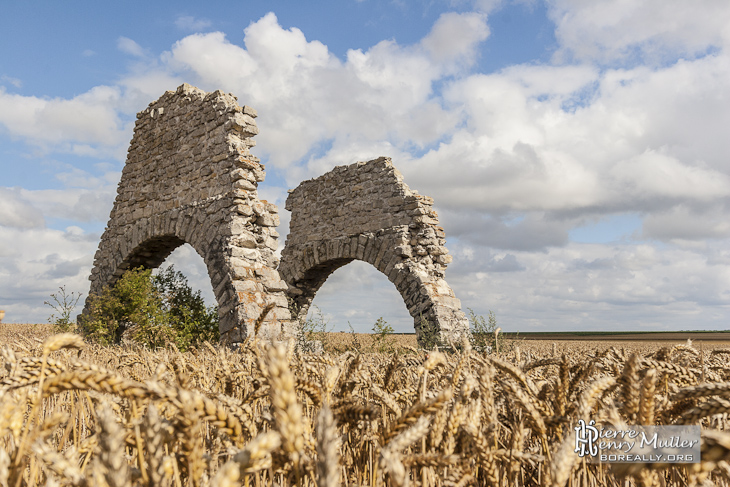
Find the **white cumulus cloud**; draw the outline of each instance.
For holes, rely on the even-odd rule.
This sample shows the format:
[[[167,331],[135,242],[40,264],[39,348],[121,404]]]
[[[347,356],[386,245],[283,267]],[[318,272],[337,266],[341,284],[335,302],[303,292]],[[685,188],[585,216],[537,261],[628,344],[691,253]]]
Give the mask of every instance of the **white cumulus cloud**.
[[[128,141],[128,132],[118,111],[118,104],[122,96],[120,88],[111,86],[97,86],[86,92],[71,99],[55,98],[46,98],[9,94],[0,86],[0,127],[11,136],[23,138],[40,146],[60,148],[66,152],[72,152],[74,147],[81,146],[87,143],[108,148],[112,148]]]
[[[551,17],[556,24],[556,35],[561,45],[558,57],[571,56],[581,60],[592,60],[609,63],[628,60],[656,63],[678,55],[693,57],[713,48],[724,48],[730,39],[730,4],[722,0],[700,0],[693,2],[678,0],[648,0],[636,2],[621,0],[596,0],[588,2],[580,0],[549,0],[548,4]]]
[[[341,58],[297,28],[284,29],[272,12],[247,26],[241,39],[227,38],[222,32],[194,33],[179,40],[156,59],[131,39],[119,39],[120,50],[143,59],[113,86],[99,86],[70,99],[12,95],[0,87],[0,127],[11,136],[42,147],[92,156],[125,147],[132,133],[131,114],[185,80],[209,91],[223,89],[259,111],[256,154],[278,169],[290,186],[342,164],[389,154],[412,188],[434,197],[455,258],[446,276],[466,305],[483,314],[491,307],[510,324],[528,328],[616,327],[615,321],[651,328],[662,325],[691,328],[693,323],[721,323],[730,300],[730,258],[726,249],[730,233],[726,218],[730,200],[730,141],[726,134],[730,121],[730,58],[728,51],[730,8],[726,2],[705,0],[695,3],[653,0],[647,2],[550,0],[547,9],[555,25],[558,50],[551,62],[514,65],[492,73],[477,72],[482,42],[490,36],[489,15],[501,2],[483,2],[478,13],[443,13],[422,40],[406,45],[385,39],[366,49],[351,49]],[[29,245],[38,255],[23,252],[0,261],[7,275],[25,270],[34,275],[60,276],[83,270],[83,257],[68,247],[78,234],[43,229],[43,218],[71,215],[79,221],[104,221],[111,206],[114,184],[103,178],[97,191],[90,176],[66,170],[64,178],[77,192],[4,188],[0,194],[1,238],[46,238],[61,250]],[[642,225],[621,243],[571,243],[571,230],[620,213],[637,215]],[[336,282],[353,278],[385,300],[368,275],[348,270]],[[194,18],[178,17],[179,27],[197,31],[210,27]],[[284,188],[264,188],[261,193],[281,202]],[[339,305],[357,304],[353,294]]]

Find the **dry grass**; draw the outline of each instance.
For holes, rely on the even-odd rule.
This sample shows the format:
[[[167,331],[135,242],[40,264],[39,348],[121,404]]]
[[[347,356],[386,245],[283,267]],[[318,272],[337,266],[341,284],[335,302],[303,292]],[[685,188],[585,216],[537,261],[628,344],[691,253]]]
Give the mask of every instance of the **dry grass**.
[[[516,344],[522,353],[530,352],[534,355],[552,354],[553,345],[556,350],[556,355],[569,354],[577,351],[584,353],[607,350],[613,348],[647,354],[664,347],[684,344],[687,340],[671,340],[667,339],[630,341],[624,340],[612,340],[603,338],[599,340],[584,339],[570,340],[537,340],[520,338],[516,339],[505,338],[505,345],[511,351]],[[362,333],[336,332],[326,333],[324,340],[326,350],[335,353],[341,353],[348,350],[373,351],[376,347],[375,335]],[[387,337],[387,341],[396,349],[411,347],[416,348],[417,344],[415,334],[394,334]],[[697,334],[698,340],[694,340],[695,348],[701,347],[706,350],[723,349],[730,348],[730,341],[717,340],[704,338],[705,334]]]
[[[44,340],[53,334],[54,325],[48,324],[26,324],[4,323],[0,323],[0,343],[11,343],[15,341],[26,342],[36,342]]]
[[[78,340],[28,326],[2,325],[0,332],[3,366],[0,376],[0,486],[70,485],[149,486],[409,486],[515,485],[522,486],[730,485],[730,432],[726,432],[730,400],[730,353],[711,347],[621,343],[617,348],[603,342],[596,346],[526,342],[499,356],[482,354],[468,349],[454,354],[416,352],[407,348],[391,354],[348,352],[299,355],[291,344],[272,346],[252,341],[235,351],[211,346],[183,354],[171,348],[154,352],[134,347],[103,348],[89,344],[78,350]],[[655,465],[619,470],[583,462],[572,452],[573,426],[582,417],[614,423],[702,424],[702,463],[683,467]],[[45,332],[45,341],[32,334]]]
[[[348,350],[375,351],[378,345],[374,335],[363,333],[335,332],[325,333],[323,340],[325,349],[333,353],[342,353]],[[390,348],[398,349],[402,349],[406,347],[417,347],[416,334],[410,335],[393,334],[386,337],[384,345]]]

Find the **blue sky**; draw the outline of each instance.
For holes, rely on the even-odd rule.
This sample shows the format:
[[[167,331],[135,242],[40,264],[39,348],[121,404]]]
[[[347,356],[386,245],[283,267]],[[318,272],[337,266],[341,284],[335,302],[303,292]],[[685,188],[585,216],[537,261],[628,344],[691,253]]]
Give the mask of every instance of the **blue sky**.
[[[136,112],[184,81],[209,91],[223,88],[259,110],[256,154],[267,164],[267,177],[258,192],[283,208],[286,190],[335,166],[390,155],[410,186],[434,198],[453,258],[446,277],[465,306],[482,315],[493,309],[504,330],[532,331],[586,329],[725,329],[730,317],[730,227],[726,214],[730,197],[730,141],[725,134],[730,123],[730,4],[708,0],[688,5],[682,1],[464,0],[419,2],[342,0],[306,4],[302,2],[39,2],[6,4],[0,24],[0,306],[10,322],[45,322],[50,312],[42,303],[60,286],[86,295],[93,256],[113,202]],[[352,263],[333,274],[314,301],[336,330],[369,330],[380,315],[401,331],[412,331],[412,323],[397,292],[387,280],[366,264]],[[211,298],[202,260],[188,247],[182,247],[169,259]],[[282,208],[281,245],[285,241],[289,216]]]

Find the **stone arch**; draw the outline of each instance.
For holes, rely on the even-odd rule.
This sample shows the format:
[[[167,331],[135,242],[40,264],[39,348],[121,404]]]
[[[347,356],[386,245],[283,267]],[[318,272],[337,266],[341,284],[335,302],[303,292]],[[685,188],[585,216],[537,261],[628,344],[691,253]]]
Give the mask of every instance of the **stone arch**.
[[[289,193],[285,208],[291,212],[290,230],[278,269],[281,277],[288,285],[288,293],[301,316],[306,314],[317,291],[334,271],[356,259],[367,262],[386,275],[400,293],[412,317],[418,338],[422,344],[426,331],[422,326],[422,318],[444,338],[457,340],[468,331],[468,321],[460,308],[460,303],[444,279],[446,265],[452,261],[445,246],[445,234],[432,207],[433,199],[419,194],[408,187],[390,159],[381,157],[372,161],[337,167],[325,175],[304,182]]]
[[[258,132],[255,122],[256,112],[252,108],[239,106],[235,96],[218,91],[208,93],[184,83],[175,91],[169,91],[139,114],[109,221],[101,239],[92,270],[90,294],[99,294],[105,286],[112,286],[125,270],[139,266],[155,269],[178,246],[188,242],[204,260],[219,307],[221,339],[237,342],[251,333],[253,324],[267,305],[273,305],[262,326],[262,333],[270,337],[291,333],[293,327],[285,293],[286,285],[277,274],[278,212],[276,206],[258,198],[257,184],[265,179],[264,166],[249,151],[255,144],[253,138]]]

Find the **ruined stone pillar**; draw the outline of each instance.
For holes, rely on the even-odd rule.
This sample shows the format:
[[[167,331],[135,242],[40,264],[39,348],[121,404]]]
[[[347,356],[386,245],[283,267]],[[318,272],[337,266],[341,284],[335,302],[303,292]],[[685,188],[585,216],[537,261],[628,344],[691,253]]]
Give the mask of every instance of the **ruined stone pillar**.
[[[138,267],[155,268],[178,246],[188,242],[204,260],[218,304],[221,338],[236,343],[252,332],[253,323],[269,303],[273,305],[264,322],[261,333],[272,339],[292,332],[292,323],[285,292],[287,285],[278,277],[276,255],[279,218],[276,206],[258,198],[257,184],[265,179],[264,166],[249,151],[255,144],[253,137],[258,133],[255,109],[239,106],[235,97],[220,91],[208,93],[184,83],[175,91],[169,91],[138,114],[133,136],[110,218],[96,253],[92,272],[90,294],[99,294],[105,286],[112,286],[125,270]]]
[[[388,158],[381,157],[372,161],[337,167],[324,175],[304,182],[289,193],[285,208],[291,212],[290,229],[278,271],[289,286],[288,292],[300,316],[305,316],[316,293],[328,277],[338,268],[356,259],[370,263],[387,277],[399,291],[414,321],[419,343],[423,344],[426,336],[453,340],[456,344],[469,329],[468,321],[460,308],[460,303],[445,280],[445,269],[451,258],[445,246],[445,234],[432,207],[433,199],[410,189],[403,181],[403,177]]]

